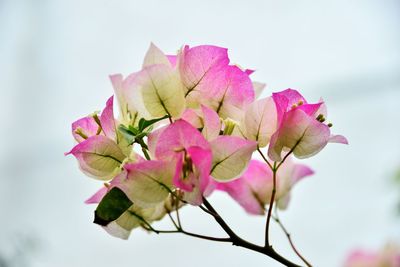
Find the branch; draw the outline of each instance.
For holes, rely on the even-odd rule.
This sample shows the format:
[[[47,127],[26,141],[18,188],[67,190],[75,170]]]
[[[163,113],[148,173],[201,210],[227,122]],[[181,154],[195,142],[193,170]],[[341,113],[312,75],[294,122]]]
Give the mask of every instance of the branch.
[[[273,170],[273,166],[271,164],[262,152],[260,148],[257,148],[257,150],[262,157],[263,159],[267,164],[270,168],[272,170]]]
[[[204,197],[203,199],[204,204],[208,210],[215,214],[214,218],[217,222],[229,236],[233,245],[249,249],[250,250],[255,251],[268,256],[285,265],[289,267],[301,267],[293,263],[288,260],[280,255],[270,246],[259,246],[251,243],[239,237],[227,224],[213,207]]]
[[[273,205],[275,200],[276,190],[276,175],[277,171],[276,162],[274,162],[273,169],[272,168],[273,176],[273,187],[270,201],[269,206],[266,223],[265,232],[265,247],[269,247],[270,246],[269,239],[269,231],[270,221],[272,213]]]
[[[273,162],[275,163],[271,169],[273,173],[273,187],[267,216],[265,232],[265,247],[266,247],[270,246],[269,239],[269,228],[272,211],[275,199],[276,191],[276,178],[277,172],[279,168],[285,161],[294,150],[300,142],[300,140],[296,142],[296,143],[284,157],[277,166],[277,162]],[[265,159],[269,166],[271,166],[267,160],[263,157]],[[263,156],[262,152],[260,150],[261,155]]]
[[[272,217],[278,224],[282,230],[285,234],[293,250],[296,254],[308,267],[312,267],[312,266],[300,253],[295,246],[293,242],[290,234],[284,226],[279,217],[275,209],[275,218],[273,215]]]

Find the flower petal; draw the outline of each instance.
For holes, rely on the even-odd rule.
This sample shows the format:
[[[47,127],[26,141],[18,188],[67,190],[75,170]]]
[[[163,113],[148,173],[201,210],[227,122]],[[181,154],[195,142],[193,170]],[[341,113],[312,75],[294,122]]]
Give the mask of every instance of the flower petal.
[[[176,72],[171,67],[161,64],[153,65],[146,67],[130,80],[127,80],[126,85],[133,94],[132,99],[135,103],[134,106],[138,109],[140,114],[147,119],[158,118],[168,115],[174,118],[180,117],[185,107],[185,102],[182,85]]]
[[[211,176],[218,181],[228,181],[238,177],[244,172],[250,160],[251,156],[253,152],[257,147],[257,143],[253,141],[249,141],[238,137],[232,136],[221,136],[210,142],[211,146],[213,155],[213,166],[211,172]]]
[[[152,43],[151,43],[149,48],[145,56],[143,64],[143,68],[152,65],[159,64],[163,64],[168,66],[172,66],[166,55],[156,46]]]
[[[202,131],[202,133],[207,140],[212,140],[218,137],[220,133],[221,129],[221,122],[219,117],[217,113],[213,110],[203,105],[202,104],[201,108],[203,115],[203,121],[204,125]]]
[[[340,135],[331,135],[329,139],[330,144],[331,143],[335,143],[348,144],[348,140],[344,136]]]
[[[253,88],[255,92],[255,99],[259,98],[265,89],[266,88],[266,84],[265,83],[261,83],[261,82],[254,81],[253,83],[252,81]]]
[[[229,61],[227,50],[228,49],[215,46],[206,45],[202,45],[191,48],[188,46],[184,46],[179,55],[179,67],[180,73],[185,89],[185,95],[189,95],[202,82],[204,78],[216,69],[222,66],[228,65]]]
[[[249,140],[253,140],[258,142],[259,147],[265,147],[269,142],[271,137],[277,129],[277,111],[274,100],[270,97],[261,99],[254,102],[248,106],[245,112],[244,119],[244,127],[246,136]]]
[[[275,161],[279,161],[282,159],[281,154],[283,149],[286,148],[292,150],[294,155],[298,158],[305,158],[313,156],[323,149],[328,142],[330,134],[330,130],[328,126],[316,120],[315,118],[308,115],[301,109],[294,109],[284,114],[283,120],[281,126],[276,133],[272,136],[268,152],[270,158]]]
[[[174,69],[177,65],[177,56],[175,55],[167,55],[167,57],[169,61],[169,62]]]
[[[107,194],[108,190],[109,189],[105,186],[104,186],[100,189],[93,195],[85,201],[85,204],[96,204],[100,202],[103,197]]]
[[[106,101],[106,106],[102,112],[100,118],[101,126],[103,131],[106,136],[118,142],[116,132],[116,127],[113,110],[113,96],[112,96]]]
[[[81,169],[84,173],[97,179],[104,180],[108,180],[114,177],[116,173],[120,172],[120,166],[126,157],[116,143],[112,140],[107,137],[98,135],[91,137],[77,145],[69,152],[65,155],[72,154],[77,158]]]
[[[122,123],[126,125],[132,125],[136,126],[139,120],[137,108],[135,107],[133,99],[133,92],[134,88],[127,86],[130,85],[137,75],[137,73],[133,73],[124,80],[122,75],[120,74],[111,75],[109,76],[114,89],[115,95],[117,97],[120,113],[120,118]]]
[[[72,132],[73,136],[77,142],[82,142],[88,138],[96,135],[101,131],[100,127],[93,117],[94,116],[88,116],[83,118],[82,118],[72,123]]]
[[[171,188],[174,169],[171,163],[162,161],[151,160],[148,161],[130,164],[126,164],[125,168],[128,172],[127,179],[123,181],[118,186],[128,197],[132,202],[141,207],[147,207],[164,201],[169,195],[169,188]]]
[[[272,172],[265,163],[255,160],[251,160],[247,169],[240,178],[226,183],[218,183],[217,189],[227,192],[230,196],[244,208],[249,214],[260,215],[264,214],[264,205],[269,201],[272,191]]]
[[[207,141],[197,129],[187,122],[183,120],[178,120],[166,127],[160,134],[157,139],[157,144],[155,150],[155,156],[159,159],[165,159],[174,158],[176,152],[187,149],[193,146],[197,146],[204,149],[208,149],[211,147]]]
[[[197,90],[200,95],[193,94],[192,97],[199,101],[200,98],[201,103],[213,109],[224,119],[229,117],[236,119],[235,113],[232,113],[232,110],[238,109],[240,110],[244,108],[249,104],[254,101],[255,95],[253,87],[250,79],[246,73],[236,66],[225,66],[217,71],[211,72],[204,78],[204,82],[198,86]]]

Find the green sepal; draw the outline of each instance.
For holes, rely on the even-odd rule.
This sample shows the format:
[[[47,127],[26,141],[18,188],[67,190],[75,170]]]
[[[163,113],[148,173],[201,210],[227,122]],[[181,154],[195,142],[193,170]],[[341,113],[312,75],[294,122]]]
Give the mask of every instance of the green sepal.
[[[170,116],[166,115],[163,117],[150,120],[147,120],[143,118],[140,119],[138,123],[138,128],[140,132],[142,132],[148,127],[160,121],[169,117]]]

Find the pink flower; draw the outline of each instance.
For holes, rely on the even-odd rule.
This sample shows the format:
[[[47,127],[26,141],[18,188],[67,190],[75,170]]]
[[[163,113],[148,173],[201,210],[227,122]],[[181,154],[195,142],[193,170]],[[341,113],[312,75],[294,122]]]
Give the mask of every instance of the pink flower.
[[[116,124],[113,113],[113,97],[110,97],[107,102],[106,106],[99,117],[96,115],[83,118],[77,121],[72,124],[72,132],[74,137],[80,143],[73,147],[72,150],[64,154],[67,155],[71,154],[75,156],[82,171],[89,176],[102,180],[109,180],[119,173],[121,169],[122,162],[128,157],[126,149],[130,149],[126,144],[122,145],[119,144],[120,141],[117,133]]]
[[[339,135],[333,136],[330,131],[331,123],[325,124],[326,116],[325,105],[321,102],[314,104],[309,104],[296,90],[288,89],[281,92],[272,94],[277,108],[278,124],[278,130],[272,135],[268,152],[269,157],[274,161],[278,161],[282,160],[282,150],[292,150],[293,154],[299,158],[305,158],[310,157],[316,154],[324,148],[328,142],[334,142],[347,144],[346,138]]]
[[[344,264],[344,267],[400,267],[400,247],[393,243],[388,243],[384,248],[379,251],[356,250],[350,253]]]
[[[182,116],[182,120],[183,119],[190,123],[196,128],[201,130],[201,132],[206,139],[210,141],[216,138],[220,135],[221,127],[222,127],[220,119],[217,113],[213,110],[201,104],[201,110],[190,109],[186,109]]]
[[[272,97],[267,97],[253,102],[246,108],[241,126],[245,136],[250,140],[257,141],[259,147],[263,147],[267,146],[270,140],[272,135],[276,132],[278,125],[278,118],[276,105]]]
[[[204,45],[190,48],[186,45],[178,55],[178,62],[181,80],[185,88],[185,95],[188,107],[197,107],[202,104],[214,110],[223,118],[231,118],[238,119],[242,109],[253,101],[255,96],[253,85],[249,77],[252,71],[246,70],[242,70],[236,66],[229,65],[229,60],[226,48]]]
[[[225,183],[219,183],[216,188],[226,192],[245,209],[248,213],[258,215],[264,214],[265,206],[269,204],[271,197],[273,185],[273,175],[271,169],[263,162],[255,160],[251,160],[249,166],[243,175],[239,178],[233,181]],[[303,178],[313,174],[313,171],[305,165],[297,164],[293,163],[289,157],[286,162],[279,168],[277,175],[277,191],[275,199],[279,208],[284,209],[287,207],[289,201],[291,188]]]
[[[226,66],[229,64],[229,60],[227,50],[228,49],[215,46],[207,45],[203,45],[190,48],[186,44],[178,55],[180,75],[185,89],[185,96],[195,93],[209,75],[211,75],[217,71],[221,68]]]
[[[106,106],[103,110],[100,116],[96,114],[85,117],[78,120],[72,123],[72,133],[74,137],[77,142],[81,142],[93,136],[98,135],[105,135],[111,139],[116,140],[117,139],[116,132],[116,123],[114,119],[113,110],[113,95],[106,101]]]
[[[156,159],[167,161],[175,166],[175,172],[173,182],[175,186],[185,192],[184,199],[194,205],[201,205],[203,194],[206,190],[209,183],[209,178],[211,167],[212,156],[211,152],[210,145],[198,130],[184,120],[177,120],[172,124],[161,129],[153,133],[149,136],[149,146],[150,152]]]

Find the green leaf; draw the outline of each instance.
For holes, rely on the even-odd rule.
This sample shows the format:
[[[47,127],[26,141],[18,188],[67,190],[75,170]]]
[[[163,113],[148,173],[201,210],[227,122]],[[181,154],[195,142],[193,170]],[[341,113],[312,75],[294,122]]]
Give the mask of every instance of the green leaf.
[[[140,133],[139,129],[131,125],[130,124],[128,128],[132,133],[132,134],[136,135]]]
[[[160,121],[169,117],[168,115],[163,116],[163,117],[150,120],[147,120],[143,118],[140,119],[138,124],[138,128],[140,132],[143,132],[143,130],[152,125]]]
[[[118,188],[114,187],[105,195],[99,204],[95,212],[94,223],[103,226],[105,226],[119,218],[122,214],[130,208],[133,203],[129,199],[123,192],[123,191]]]
[[[127,140],[128,143],[131,144],[134,142],[136,134],[130,129],[127,128],[123,125],[119,125],[118,129],[120,133],[121,133],[125,140]]]

